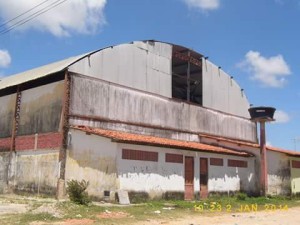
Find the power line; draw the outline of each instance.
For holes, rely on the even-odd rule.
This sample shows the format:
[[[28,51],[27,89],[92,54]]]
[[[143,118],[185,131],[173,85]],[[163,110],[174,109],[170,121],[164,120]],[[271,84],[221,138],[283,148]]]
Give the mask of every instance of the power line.
[[[19,15],[7,21],[0,25],[0,27],[2,27],[11,22],[17,19],[31,11],[40,6],[48,1],[49,1],[51,0],[46,0],[41,3],[22,13]]]
[[[45,7],[32,14],[31,14],[23,19],[17,22],[5,29],[3,29],[0,31],[0,35],[3,35],[16,28],[28,22],[42,14],[43,14],[56,7],[67,1],[68,0],[62,0],[64,1],[58,0]]]

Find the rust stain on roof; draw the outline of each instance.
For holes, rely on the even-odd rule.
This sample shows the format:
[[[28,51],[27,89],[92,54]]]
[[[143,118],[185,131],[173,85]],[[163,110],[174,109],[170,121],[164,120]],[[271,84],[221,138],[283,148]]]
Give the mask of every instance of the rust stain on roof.
[[[233,139],[216,136],[204,134],[199,134],[200,137],[204,137],[213,139],[219,141],[223,141],[235,144],[247,146],[257,148],[259,149],[260,147],[261,146],[257,143],[249,142],[245,141],[235,140]],[[283,149],[271,146],[266,146],[267,150],[273,151],[286,154],[290,156],[293,156],[300,157],[300,152],[299,152],[288,150]]]
[[[176,140],[145,135],[136,134],[125,132],[109,130],[106,130],[98,128],[94,128],[83,126],[73,126],[71,128],[83,131],[88,133],[110,138],[115,141],[119,142],[128,143],[159,146],[164,147],[170,147],[183,149],[187,149],[197,151],[209,152],[223,154],[235,155],[239,156],[248,157],[252,156],[251,154],[243,151],[238,151],[229,149],[222,147],[214,146],[197,142],[184,141]]]

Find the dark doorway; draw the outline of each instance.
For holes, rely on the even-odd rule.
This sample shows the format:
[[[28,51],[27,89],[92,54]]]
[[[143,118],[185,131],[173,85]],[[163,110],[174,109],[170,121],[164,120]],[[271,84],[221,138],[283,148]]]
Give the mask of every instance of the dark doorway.
[[[206,158],[200,158],[200,199],[207,198],[208,196],[208,159]]]
[[[186,156],[185,159],[185,192],[184,199],[187,200],[193,200],[194,198],[194,158],[192,157]]]

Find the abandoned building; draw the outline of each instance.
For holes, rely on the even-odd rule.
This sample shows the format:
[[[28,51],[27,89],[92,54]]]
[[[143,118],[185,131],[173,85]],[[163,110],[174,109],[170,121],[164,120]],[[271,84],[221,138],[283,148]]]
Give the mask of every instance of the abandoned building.
[[[179,45],[150,40],[129,43],[109,47],[54,63],[4,78],[0,83],[0,192],[29,192],[62,196],[66,181],[72,179],[89,181],[88,193],[96,199],[107,199],[114,200],[116,191],[121,190],[128,191],[130,197],[141,195],[151,198],[165,198],[200,199],[214,193],[228,194],[241,191],[254,195],[260,192],[260,154],[256,123],[250,120],[248,109],[249,103],[243,90],[233,78],[198,52]],[[300,153],[291,151],[267,147],[267,193],[272,194],[296,194],[300,192]]]

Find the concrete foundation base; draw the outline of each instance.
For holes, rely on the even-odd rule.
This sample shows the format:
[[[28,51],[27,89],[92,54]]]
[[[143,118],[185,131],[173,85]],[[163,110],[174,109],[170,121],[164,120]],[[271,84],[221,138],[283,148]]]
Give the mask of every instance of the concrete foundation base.
[[[65,180],[62,179],[58,179],[57,186],[57,190],[56,197],[58,200],[63,199],[67,198],[66,197],[66,191],[65,184]]]

